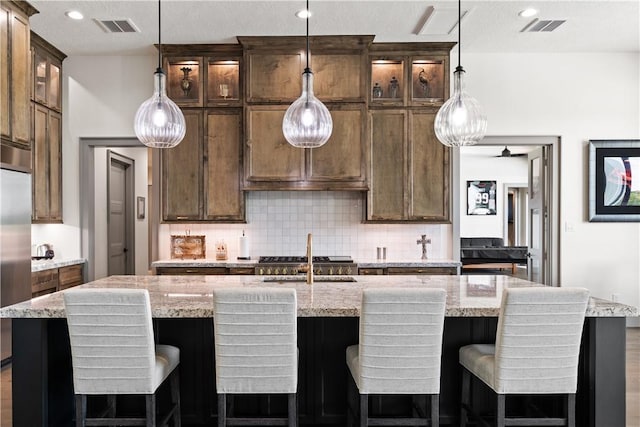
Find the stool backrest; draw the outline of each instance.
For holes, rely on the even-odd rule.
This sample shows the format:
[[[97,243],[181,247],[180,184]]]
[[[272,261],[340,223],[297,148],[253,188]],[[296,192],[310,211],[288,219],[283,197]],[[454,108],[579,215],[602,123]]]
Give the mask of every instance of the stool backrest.
[[[446,300],[446,292],[442,289],[414,288],[372,288],[363,290],[359,332],[360,392],[370,394],[381,393],[404,394],[438,394],[440,389],[440,375],[443,329]]]
[[[155,349],[149,295],[147,290],[129,289],[105,289],[93,288],[67,291],[63,295],[69,333],[72,357],[74,388],[75,394],[146,394],[153,393],[153,368],[155,364]]]
[[[533,287],[531,288],[505,289],[502,296],[502,302],[496,337],[495,362],[495,385],[497,393],[576,393],[577,374],[581,337],[589,294],[588,290],[580,288],[565,288]]]
[[[297,304],[295,288],[220,288],[213,291],[214,301],[214,319],[216,387],[218,393],[296,393],[298,373],[297,338]]]

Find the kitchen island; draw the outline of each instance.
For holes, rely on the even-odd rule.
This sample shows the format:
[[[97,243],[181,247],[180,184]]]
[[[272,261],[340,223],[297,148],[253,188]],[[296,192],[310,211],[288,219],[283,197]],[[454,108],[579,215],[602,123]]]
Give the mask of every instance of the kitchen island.
[[[296,288],[298,301],[298,344],[300,352],[299,389],[299,413],[301,425],[326,425],[341,426],[345,424],[347,371],[345,360],[345,348],[358,342],[358,319],[362,288],[390,286],[445,288],[448,293],[444,334],[440,407],[442,425],[458,425],[459,387],[458,348],[469,343],[488,343],[494,340],[502,290],[511,287],[540,286],[531,282],[505,276],[417,276],[353,276],[354,282],[337,282],[331,277],[317,277],[313,287],[285,276],[279,281],[256,276],[115,276],[95,281],[76,288],[103,287],[144,288],[150,292],[156,342],[175,345],[181,348],[180,370],[183,426],[215,424],[215,377],[213,355],[212,288],[228,286],[283,286]],[[13,318],[14,344],[13,376],[14,422],[16,426],[69,426],[73,416],[73,399],[70,354],[61,291],[1,309],[0,316]],[[588,306],[580,356],[577,425],[588,427],[625,427],[625,317],[638,315],[637,308],[592,298]],[[236,400],[237,410],[252,413],[259,409],[275,413],[286,412],[286,399],[251,396]],[[374,410],[379,406],[401,413],[409,408],[407,398],[401,397],[374,401]],[[480,404],[487,409],[492,407],[491,396],[476,385]],[[558,402],[552,401],[546,406],[555,411]],[[123,406],[134,404],[125,399]]]

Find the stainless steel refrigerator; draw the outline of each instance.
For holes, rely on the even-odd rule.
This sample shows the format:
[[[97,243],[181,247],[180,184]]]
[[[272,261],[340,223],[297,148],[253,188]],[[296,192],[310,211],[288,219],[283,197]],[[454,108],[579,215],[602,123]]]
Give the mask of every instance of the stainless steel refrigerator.
[[[2,307],[26,300],[31,298],[31,187],[30,160],[24,152],[22,156],[8,155],[4,147],[0,161],[0,303]],[[11,319],[1,319],[0,344],[2,362],[8,361],[11,356]]]

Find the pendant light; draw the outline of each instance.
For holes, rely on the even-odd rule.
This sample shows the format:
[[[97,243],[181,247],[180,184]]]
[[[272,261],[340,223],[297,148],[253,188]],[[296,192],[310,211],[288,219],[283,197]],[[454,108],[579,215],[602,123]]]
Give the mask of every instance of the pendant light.
[[[143,102],[137,111],[134,122],[134,128],[137,138],[146,146],[152,148],[171,148],[177,146],[185,136],[186,129],[184,116],[179,107],[166,95],[166,76],[162,68],[161,21],[161,13],[160,0],[158,0],[158,66],[154,74],[154,92],[152,97]]]
[[[333,124],[331,116],[326,106],[314,96],[313,89],[313,74],[309,66],[309,17],[307,17],[306,30],[306,67],[302,75],[302,93],[300,97],[290,105],[285,114],[282,125],[283,133],[286,139],[292,146],[300,148],[316,148],[324,145],[331,136]],[[309,1],[307,0],[307,13],[309,10]]]
[[[436,116],[434,126],[436,135],[442,144],[450,147],[457,146],[473,145],[480,141],[485,135],[487,126],[487,120],[478,102],[464,91],[463,77],[465,72],[460,63],[461,41],[461,1],[458,0],[458,65],[454,73],[454,91],[451,97],[440,108]]]

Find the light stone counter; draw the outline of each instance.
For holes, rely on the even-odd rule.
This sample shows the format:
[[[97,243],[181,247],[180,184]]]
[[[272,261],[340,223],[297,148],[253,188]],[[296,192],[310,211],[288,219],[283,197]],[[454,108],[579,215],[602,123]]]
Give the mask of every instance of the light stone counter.
[[[31,260],[31,273],[36,272],[68,266],[73,265],[82,264],[86,263],[86,259],[54,259],[47,260]]]
[[[474,275],[464,276],[441,276],[419,275],[395,276],[373,276],[354,276],[355,282],[317,282],[310,286],[303,282],[291,282],[289,277],[284,277],[282,282],[265,282],[263,276],[114,276],[102,279],[64,291],[70,292],[89,287],[142,288],[149,289],[153,316],[157,318],[204,318],[213,316],[212,291],[215,287],[240,286],[294,287],[297,291],[299,317],[355,317],[359,315],[362,289],[366,287],[400,286],[405,287],[433,287],[446,289],[448,293],[446,316],[451,317],[494,317],[498,316],[502,289],[516,287],[540,286],[531,282],[507,276]],[[0,318],[59,318],[65,316],[62,301],[62,292],[58,292],[0,309]],[[638,316],[637,308],[604,300],[592,298],[587,311],[587,317],[627,317]],[[331,276],[316,278],[331,280]]]

